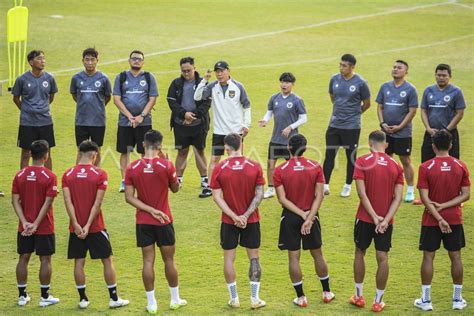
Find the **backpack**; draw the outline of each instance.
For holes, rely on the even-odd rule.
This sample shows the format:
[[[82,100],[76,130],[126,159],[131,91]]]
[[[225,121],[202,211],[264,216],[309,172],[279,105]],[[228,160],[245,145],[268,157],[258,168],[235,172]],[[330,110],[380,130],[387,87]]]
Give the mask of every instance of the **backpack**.
[[[124,93],[123,89],[123,85],[126,80],[127,76],[126,75],[126,71],[124,71],[120,73],[120,91],[122,96]],[[144,72],[145,79],[147,83],[148,87],[150,87],[150,81],[151,81],[150,77],[150,73],[148,72]]]

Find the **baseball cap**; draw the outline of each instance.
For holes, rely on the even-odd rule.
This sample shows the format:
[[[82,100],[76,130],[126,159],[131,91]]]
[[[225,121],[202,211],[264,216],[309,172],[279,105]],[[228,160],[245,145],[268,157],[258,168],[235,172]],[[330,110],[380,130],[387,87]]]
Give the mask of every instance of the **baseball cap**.
[[[215,71],[219,69],[223,70],[224,69],[229,69],[229,66],[227,62],[223,61],[219,61],[215,64],[214,68],[214,72]]]

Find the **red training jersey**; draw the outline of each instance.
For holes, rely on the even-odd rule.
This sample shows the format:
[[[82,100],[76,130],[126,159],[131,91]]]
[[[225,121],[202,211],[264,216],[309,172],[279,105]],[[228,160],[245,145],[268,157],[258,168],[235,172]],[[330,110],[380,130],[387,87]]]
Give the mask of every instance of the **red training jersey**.
[[[403,170],[397,162],[387,154],[379,152],[376,152],[359,157],[356,161],[353,180],[363,180],[365,185],[366,194],[371,204],[377,215],[385,217],[394,198],[394,189],[397,184],[404,184]],[[360,220],[369,223],[374,222],[360,201],[356,217]],[[393,225],[393,217],[389,222]]]
[[[465,163],[450,156],[446,157],[436,157],[420,165],[417,185],[418,189],[425,189],[429,190],[429,197],[432,202],[443,203],[451,200],[460,195],[461,187],[465,187],[470,186],[469,172]],[[455,225],[462,224],[462,210],[461,205],[457,205],[450,208],[444,209],[439,214],[451,225]],[[425,208],[422,219],[422,226],[438,226],[438,222]]]
[[[12,194],[18,194],[20,197],[20,201],[24,216],[28,222],[33,223],[37,217],[47,197],[57,197],[57,178],[55,174],[47,168],[40,166],[28,166],[18,172],[13,179],[12,188]],[[37,228],[35,234],[42,235],[54,234],[54,227],[53,206],[51,205],[47,213]],[[23,232],[23,227],[20,221],[17,229],[19,232]]]
[[[247,210],[255,196],[255,190],[257,185],[264,185],[265,181],[263,177],[263,172],[261,167],[257,162],[250,160],[243,156],[238,157],[231,157],[219,163],[213,170],[210,187],[213,189],[222,189],[224,199],[232,211],[239,216],[244,214]],[[254,223],[259,221],[258,207],[248,218],[247,223]],[[233,220],[227,215],[222,212],[222,222],[229,224],[234,224]]]
[[[87,224],[92,208],[95,202],[98,190],[107,190],[107,174],[105,171],[90,164],[80,164],[67,170],[62,177],[62,188],[65,189],[65,188],[69,189],[72,202],[74,207],[75,215],[79,225],[83,227]],[[104,230],[105,228],[102,212],[101,209],[98,214],[90,226],[89,233],[96,233]],[[74,232],[74,230],[71,221],[69,227],[70,232]]]
[[[289,200],[299,208],[304,211],[310,210],[315,198],[315,192],[316,184],[325,182],[323,171],[319,163],[302,157],[294,157],[276,168],[273,176],[273,180],[275,188],[283,185],[287,199]]]
[[[173,219],[168,201],[168,189],[170,185],[177,182],[176,170],[173,164],[168,160],[159,157],[151,159],[142,158],[131,163],[126,170],[125,180],[125,185],[131,185],[136,189],[138,199],[147,205],[163,212],[169,217],[170,221],[162,223],[156,219],[149,213],[143,210],[137,209],[136,214],[136,223],[162,226],[172,223]]]

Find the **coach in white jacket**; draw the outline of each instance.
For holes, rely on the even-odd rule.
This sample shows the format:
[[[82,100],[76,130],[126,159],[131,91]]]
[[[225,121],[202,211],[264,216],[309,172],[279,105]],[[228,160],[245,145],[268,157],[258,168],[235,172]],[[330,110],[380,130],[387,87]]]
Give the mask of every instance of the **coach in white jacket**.
[[[211,179],[213,168],[219,162],[221,157],[224,153],[224,137],[230,133],[237,133],[244,137],[247,135],[251,121],[251,116],[250,101],[243,85],[230,77],[229,65],[224,61],[220,61],[215,64],[214,69],[217,80],[209,83],[211,75],[210,69],[195,90],[194,99],[198,101],[212,97],[213,123],[213,133],[211,159],[208,170],[208,178]],[[199,197],[204,198],[212,195],[212,191],[209,187],[205,187]]]

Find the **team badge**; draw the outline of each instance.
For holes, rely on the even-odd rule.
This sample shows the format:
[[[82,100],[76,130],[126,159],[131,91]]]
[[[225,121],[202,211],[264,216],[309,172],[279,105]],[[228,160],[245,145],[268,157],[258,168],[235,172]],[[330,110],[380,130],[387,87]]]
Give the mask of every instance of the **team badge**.
[[[94,85],[95,85],[95,87],[99,88],[101,86],[101,82],[100,81],[96,81]]]
[[[356,88],[354,85],[351,85],[349,88],[350,91],[353,92],[357,89]]]
[[[340,86],[337,84],[335,84],[335,88],[338,88]]]
[[[29,83],[26,85],[29,87],[31,87],[31,84]]]
[[[286,106],[289,110],[290,109],[293,107],[293,103],[292,102],[288,102]]]
[[[140,86],[144,87],[146,85],[146,81],[145,80],[141,80],[139,84],[140,84]]]
[[[387,91],[386,94],[389,95],[390,95],[390,91]]]
[[[81,80],[80,85],[83,85],[83,81],[82,82]]]
[[[452,99],[451,98],[449,95],[445,95],[447,96],[444,96],[443,100],[446,102],[448,102]]]
[[[278,102],[275,102],[275,106],[279,105],[278,104]]]
[[[128,85],[128,81],[125,81],[124,84],[127,85]]]
[[[43,81],[42,85],[45,89],[46,88],[49,86],[49,83],[46,81]]]
[[[229,96],[230,98],[234,98],[235,96],[235,90],[229,90]]]
[[[429,99],[433,99],[433,95],[431,95],[430,94]]]
[[[400,97],[405,97],[407,95],[406,91],[401,91],[400,93]]]

